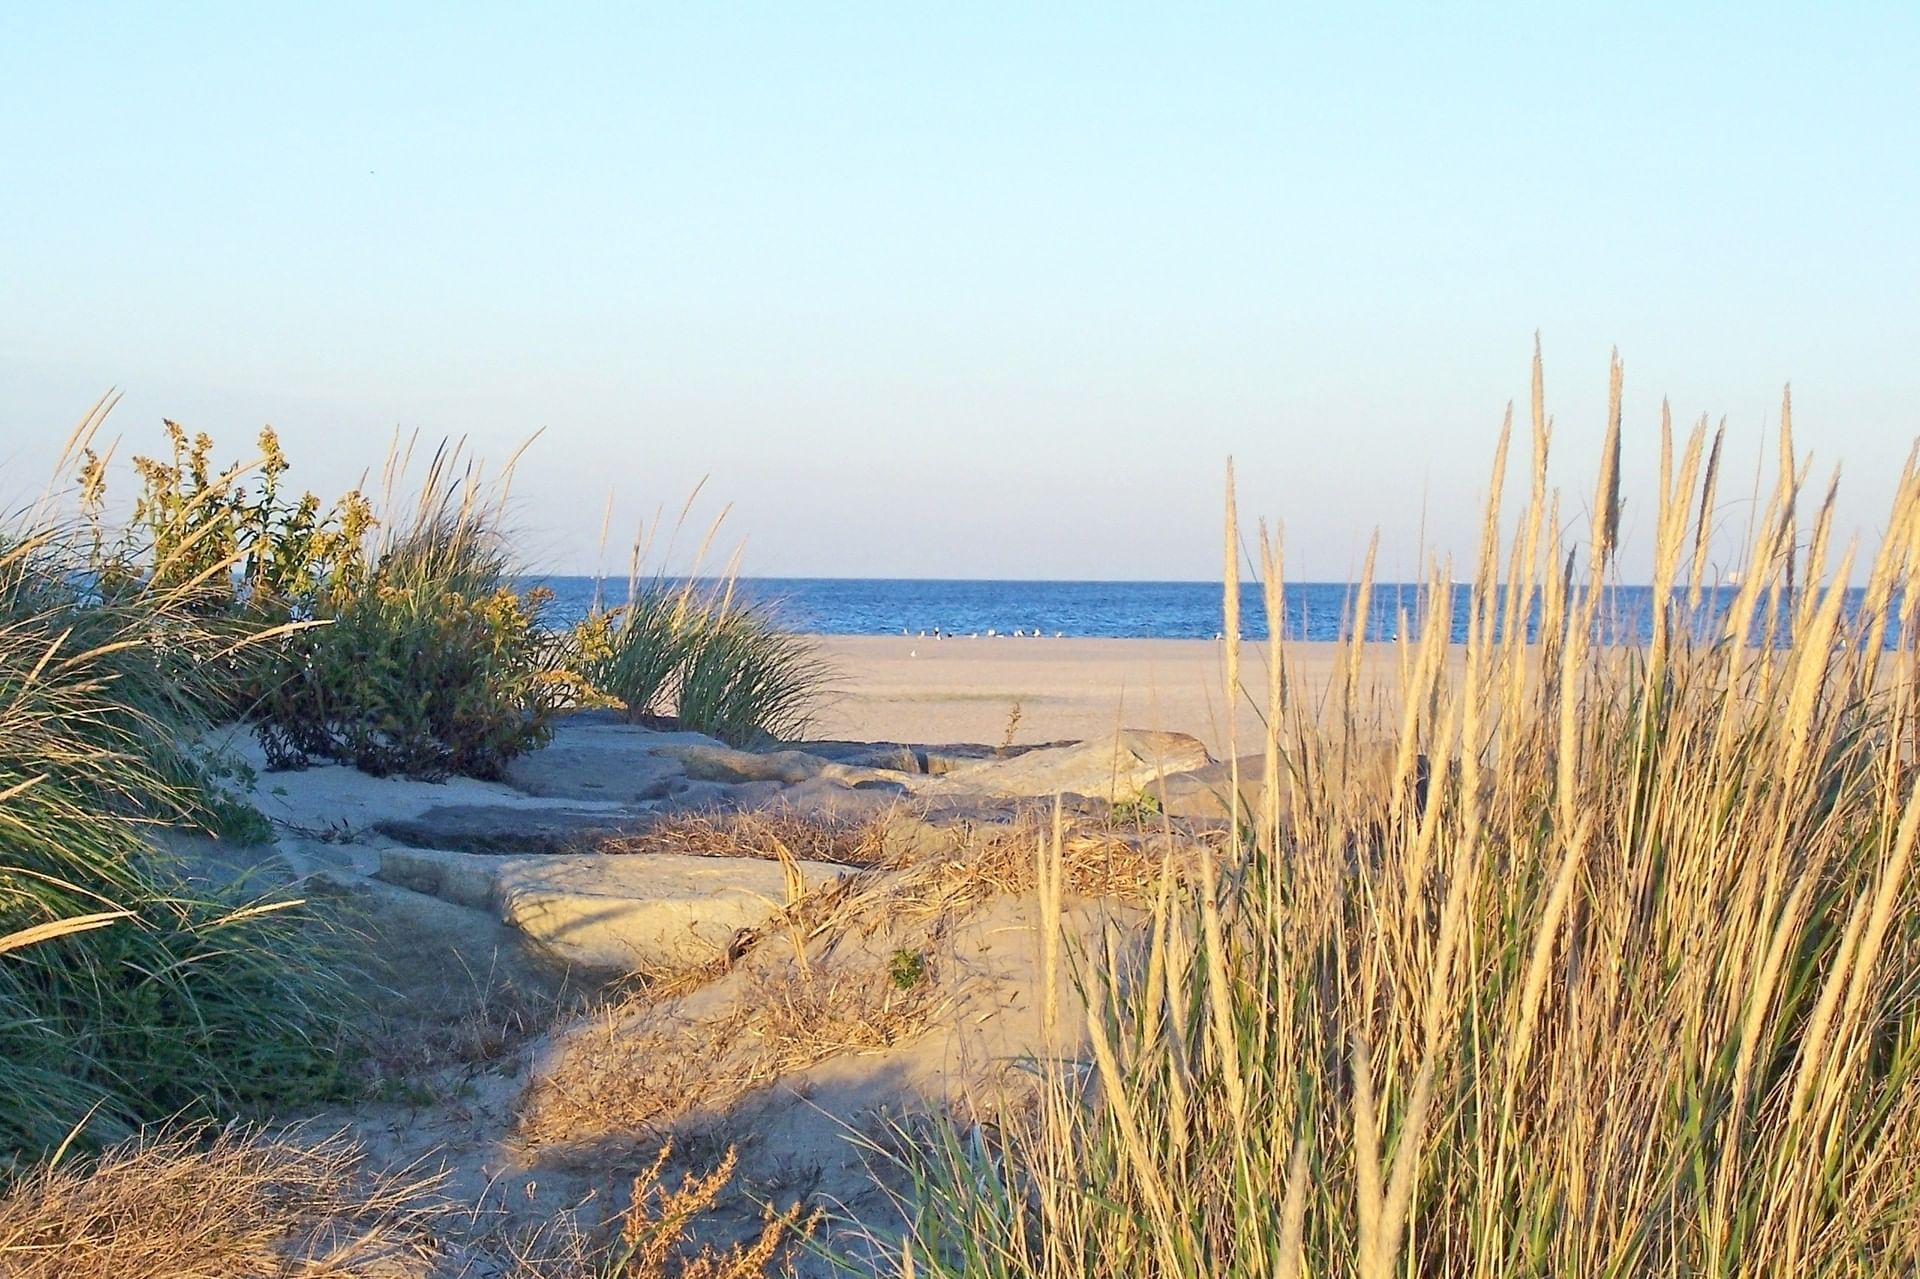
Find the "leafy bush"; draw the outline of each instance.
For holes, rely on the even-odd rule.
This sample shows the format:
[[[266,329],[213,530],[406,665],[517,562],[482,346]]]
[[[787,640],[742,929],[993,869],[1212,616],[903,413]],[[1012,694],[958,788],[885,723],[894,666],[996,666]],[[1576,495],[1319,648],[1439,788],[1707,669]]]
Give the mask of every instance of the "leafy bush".
[[[342,598],[328,600],[329,624],[290,638],[283,647],[283,676],[264,696],[257,731],[274,767],[300,766],[315,756],[343,761],[375,775],[399,773],[431,779],[453,774],[496,777],[508,760],[547,741],[552,713],[571,696],[573,684],[559,665],[558,650],[538,621],[545,593],[518,596],[502,585],[482,594],[450,589],[447,579],[409,580],[384,569]]]
[[[104,600],[165,591],[196,619],[198,631],[219,642],[191,659],[223,667],[225,679],[182,683],[220,699],[199,708],[212,717],[252,719],[275,767],[301,766],[315,757],[339,760],[379,774],[496,776],[508,759],[545,741],[548,716],[576,687],[559,663],[563,652],[540,623],[546,595],[516,596],[509,588],[511,565],[473,468],[460,466],[458,448],[442,448],[433,460],[412,515],[378,541],[373,506],[355,490],[328,509],[311,493],[292,498],[281,483],[288,465],[271,428],[260,433],[258,462],[214,470],[211,439],[167,422],[170,457],[134,459],[138,485],[130,525],[110,531],[104,517],[104,465],[88,452],[81,470],[82,505],[91,533],[90,577]],[[398,452],[389,462],[389,488],[406,466]]]

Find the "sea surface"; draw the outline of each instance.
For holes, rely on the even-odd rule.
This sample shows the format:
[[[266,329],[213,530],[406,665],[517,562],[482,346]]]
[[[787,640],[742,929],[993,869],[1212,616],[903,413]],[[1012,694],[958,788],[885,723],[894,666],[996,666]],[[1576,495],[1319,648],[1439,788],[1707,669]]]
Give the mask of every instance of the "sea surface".
[[[738,594],[773,608],[791,629],[825,635],[948,635],[1212,639],[1223,632],[1223,590],[1217,582],[989,581],[917,579],[745,578],[734,584]],[[1356,584],[1303,582],[1286,585],[1284,628],[1287,638],[1314,641],[1339,640],[1352,630],[1359,591]],[[1425,616],[1429,590],[1415,585],[1375,584],[1365,622],[1368,639],[1393,640]],[[1622,642],[1646,641],[1652,624],[1654,593],[1650,586],[1607,587],[1598,610],[1603,637]],[[618,604],[626,597],[625,580],[601,583],[589,577],[523,578],[521,586],[545,585],[555,593],[548,620],[565,626],[586,615],[597,603]],[[1241,632],[1248,639],[1266,639],[1265,605],[1260,586],[1249,584],[1242,589]],[[1722,587],[1707,593],[1697,624],[1704,633],[1719,634],[1735,588]],[[1445,593],[1451,640],[1466,639],[1471,592],[1462,584]],[[1861,608],[1863,591],[1849,590],[1843,604],[1850,618]],[[1537,599],[1525,611],[1529,639],[1537,634]],[[1890,610],[1886,647],[1897,642],[1896,603]],[[1750,620],[1750,636],[1764,634],[1763,616]],[[1676,593],[1676,603],[1684,613],[1684,594]],[[1787,615],[1795,601],[1782,602]]]

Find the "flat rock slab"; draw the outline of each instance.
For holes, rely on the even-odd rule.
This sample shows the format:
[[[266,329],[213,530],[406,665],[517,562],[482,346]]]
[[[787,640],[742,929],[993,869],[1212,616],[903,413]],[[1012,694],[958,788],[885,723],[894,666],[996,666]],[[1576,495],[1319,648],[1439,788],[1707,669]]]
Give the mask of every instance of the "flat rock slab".
[[[389,838],[414,846],[496,856],[533,853],[554,854],[571,852],[608,838],[641,834],[659,821],[657,813],[554,807],[531,808],[475,804],[460,804],[432,807],[416,815],[391,818],[375,823],[375,830]]]
[[[661,748],[660,754],[679,761],[689,779],[734,784],[769,782],[791,785],[822,779],[851,786],[876,782],[905,785],[913,774],[843,764],[802,750],[792,749],[764,752],[741,751],[721,746],[673,746]]]
[[[511,761],[504,779],[517,790],[534,796],[633,803],[661,799],[670,795],[674,782],[687,774],[680,760],[661,752],[674,748],[726,749],[720,742],[696,733],[659,731],[618,723],[562,721],[548,746]]]
[[[1112,801],[1124,800],[1145,790],[1157,779],[1208,767],[1213,761],[1200,740],[1184,734],[1127,728],[1106,737],[1072,745],[1032,750],[1011,758],[986,760],[955,767],[922,785],[922,793],[1041,797],[1059,794],[1074,794]]]
[[[582,855],[504,858],[430,850],[390,848],[381,850],[378,879],[460,904],[484,909],[567,962],[594,970],[656,971],[705,962],[724,952],[739,930],[759,927],[785,905],[789,886],[785,870],[778,862],[672,854]],[[809,890],[846,874],[846,867],[800,861],[803,886]]]

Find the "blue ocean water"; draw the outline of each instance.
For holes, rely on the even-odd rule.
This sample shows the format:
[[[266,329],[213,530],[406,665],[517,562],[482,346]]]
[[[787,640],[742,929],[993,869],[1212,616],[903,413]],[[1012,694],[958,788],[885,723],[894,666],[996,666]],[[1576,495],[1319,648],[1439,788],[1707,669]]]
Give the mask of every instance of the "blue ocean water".
[[[1223,591],[1217,582],[988,581],[912,579],[745,578],[735,584],[740,595],[772,606],[794,630],[830,635],[977,634],[1136,638],[1213,638],[1223,630]],[[1288,583],[1284,626],[1288,638],[1313,641],[1336,640],[1350,631],[1359,587],[1350,583]],[[1366,629],[1369,639],[1395,639],[1425,615],[1429,590],[1414,584],[1376,584],[1368,602]],[[1603,636],[1620,641],[1645,641],[1650,631],[1655,593],[1645,585],[1608,587],[1598,609]],[[588,613],[598,596],[610,604],[625,598],[625,581],[598,583],[590,577],[523,578],[522,586],[545,585],[555,592],[549,618],[567,625]],[[1250,583],[1242,589],[1242,636],[1266,639],[1265,605],[1260,586]],[[1452,640],[1465,640],[1470,613],[1470,591],[1462,584],[1446,593]],[[1701,626],[1715,631],[1736,593],[1723,586],[1703,600]],[[1845,606],[1851,615],[1861,606],[1863,591],[1849,591]],[[1526,609],[1529,639],[1535,636],[1538,602]],[[1890,648],[1898,635],[1891,608],[1887,642]]]

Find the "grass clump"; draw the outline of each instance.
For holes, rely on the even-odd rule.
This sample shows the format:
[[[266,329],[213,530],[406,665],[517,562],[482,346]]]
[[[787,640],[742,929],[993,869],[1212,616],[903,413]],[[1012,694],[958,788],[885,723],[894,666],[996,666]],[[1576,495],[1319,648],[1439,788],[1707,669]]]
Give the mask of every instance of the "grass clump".
[[[220,896],[196,890],[154,840],[165,829],[202,829],[241,818],[219,814],[198,785],[200,773],[182,742],[193,726],[189,708],[221,701],[223,631],[204,627],[193,592],[148,585],[90,599],[71,585],[85,574],[66,552],[72,541],[60,530],[35,530],[15,537],[0,558],[0,936],[38,938],[0,955],[0,1135],[0,1160],[55,1147],[76,1134],[87,1146],[175,1113],[226,1114],[266,1099],[324,1094],[337,1083],[332,1057],[345,988],[310,962],[312,942],[293,902]]]
[[[593,688],[619,702],[634,723],[670,713],[682,728],[709,734],[735,746],[796,738],[804,732],[832,674],[809,641],[782,628],[770,608],[738,599],[729,581],[708,589],[692,579],[675,585],[659,579],[632,585],[626,605],[589,617],[580,630],[583,675]]]
[[[1920,829],[1920,662],[1920,474],[1910,459],[1861,599],[1846,597],[1855,552],[1833,546],[1831,495],[1808,512],[1786,423],[1780,484],[1757,524],[1740,587],[1718,591],[1707,581],[1720,437],[1661,438],[1651,642],[1628,650],[1595,644],[1618,529],[1619,376],[1585,545],[1569,546],[1544,471],[1549,434],[1535,368],[1533,496],[1502,537],[1503,443],[1473,579],[1469,640],[1450,652],[1446,606],[1419,618],[1390,688],[1363,688],[1361,645],[1348,641],[1323,711],[1306,698],[1281,628],[1285,597],[1278,545],[1259,539],[1270,632],[1265,784],[1234,841],[1184,882],[1163,879],[1138,964],[1078,966],[1092,1008],[1084,1053],[1039,1063],[1049,1082],[1034,1108],[991,1128],[930,1138],[907,1153],[909,1233],[896,1257],[900,1274],[956,1276],[1907,1275],[1920,1259],[1920,894],[1912,871]],[[1239,699],[1237,534],[1229,517],[1225,688]],[[1395,746],[1387,785],[1348,763],[1383,733]],[[1450,566],[1435,565],[1427,599],[1449,599]],[[1424,803],[1408,787],[1422,757],[1433,763]],[[1538,607],[1538,643],[1517,622]]]

